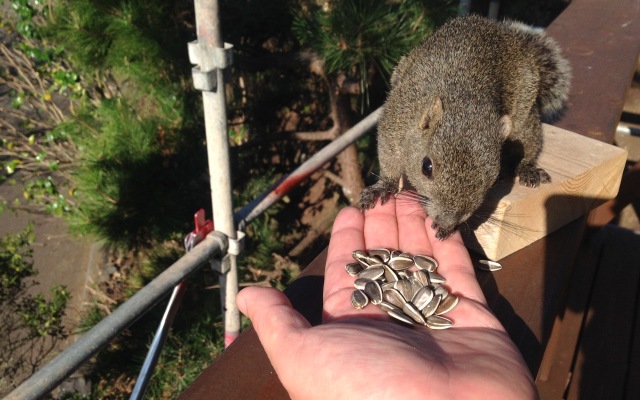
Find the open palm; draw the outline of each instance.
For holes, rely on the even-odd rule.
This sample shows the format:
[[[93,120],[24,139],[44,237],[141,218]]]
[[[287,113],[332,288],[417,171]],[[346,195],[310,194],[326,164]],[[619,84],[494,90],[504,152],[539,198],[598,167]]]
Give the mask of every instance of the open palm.
[[[323,324],[313,327],[291,306],[287,298],[276,289],[248,288],[240,292],[237,300],[240,310],[250,318],[261,342],[279,378],[293,399],[517,399],[538,398],[532,378],[520,354],[502,326],[489,309],[476,279],[471,261],[458,232],[442,242],[437,240],[430,220],[419,205],[391,200],[363,213],[354,208],[346,208],[340,212],[334,224],[325,270]],[[354,278],[345,272],[344,265],[352,261],[352,250],[377,247],[399,249],[408,253],[433,255],[439,262],[438,272],[446,278],[448,289],[460,297],[460,303],[446,315],[455,322],[449,330],[431,330],[425,327],[404,325],[392,319],[377,307],[370,305],[361,310],[353,310],[350,301]]]

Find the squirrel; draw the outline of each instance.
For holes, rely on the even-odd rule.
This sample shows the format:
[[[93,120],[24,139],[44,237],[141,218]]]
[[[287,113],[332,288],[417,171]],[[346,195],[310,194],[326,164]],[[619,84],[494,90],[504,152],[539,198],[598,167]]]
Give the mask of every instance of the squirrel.
[[[392,74],[390,91],[384,104],[377,131],[380,180],[362,191],[360,206],[363,210],[374,206],[379,196],[383,204],[390,195],[398,195],[400,179],[412,186],[425,210],[432,217],[437,239],[444,240],[474,213],[481,205],[489,188],[496,182],[505,159],[515,159],[515,174],[523,186],[536,187],[551,180],[547,172],[535,165],[542,146],[542,132],[541,117],[552,118],[564,109],[568,97],[571,74],[570,66],[562,56],[558,44],[539,30],[515,21],[499,22],[475,15],[453,18],[435,31],[421,44],[401,59]]]

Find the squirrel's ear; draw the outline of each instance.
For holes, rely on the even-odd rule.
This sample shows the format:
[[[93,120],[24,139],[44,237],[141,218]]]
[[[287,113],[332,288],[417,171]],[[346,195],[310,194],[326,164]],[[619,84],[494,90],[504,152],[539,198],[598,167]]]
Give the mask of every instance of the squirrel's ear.
[[[511,117],[507,114],[506,114],[500,118],[498,122],[499,122],[499,126],[498,128],[500,137],[502,140],[506,140],[509,135],[511,134],[512,130],[512,122]]]
[[[431,105],[426,109],[419,122],[419,127],[423,130],[427,130],[432,128],[442,119],[443,111],[442,103],[440,98],[436,97]]]

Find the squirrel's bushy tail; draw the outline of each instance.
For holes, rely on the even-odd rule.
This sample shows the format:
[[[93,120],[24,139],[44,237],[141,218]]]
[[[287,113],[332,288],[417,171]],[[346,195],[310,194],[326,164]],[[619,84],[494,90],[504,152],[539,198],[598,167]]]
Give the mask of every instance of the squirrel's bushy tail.
[[[558,115],[565,108],[569,92],[571,77],[571,69],[569,63],[562,55],[559,47],[556,41],[552,38],[544,34],[544,30],[535,28],[516,22],[510,21],[510,25],[514,28],[522,32],[527,38],[530,48],[537,60],[540,76],[538,96],[537,101],[540,108],[541,116],[545,119],[550,119]]]

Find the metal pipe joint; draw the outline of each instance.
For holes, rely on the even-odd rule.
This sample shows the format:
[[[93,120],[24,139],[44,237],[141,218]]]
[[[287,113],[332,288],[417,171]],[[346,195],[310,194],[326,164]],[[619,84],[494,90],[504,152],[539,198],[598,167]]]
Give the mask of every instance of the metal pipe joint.
[[[197,90],[206,91],[215,91],[217,87],[217,75],[216,70],[220,69],[224,70],[233,64],[233,45],[228,43],[224,43],[224,48],[215,47],[201,43],[199,40],[188,42],[189,61],[196,66],[192,68],[192,74],[194,86]]]

